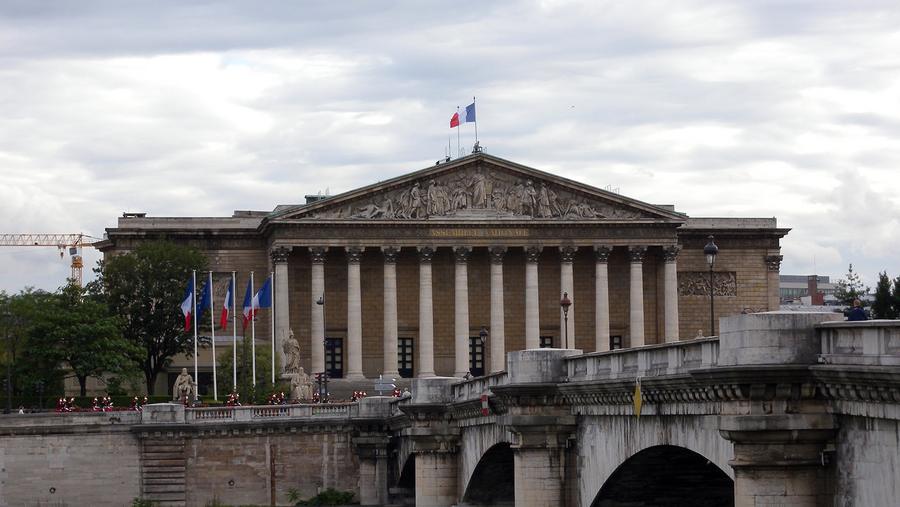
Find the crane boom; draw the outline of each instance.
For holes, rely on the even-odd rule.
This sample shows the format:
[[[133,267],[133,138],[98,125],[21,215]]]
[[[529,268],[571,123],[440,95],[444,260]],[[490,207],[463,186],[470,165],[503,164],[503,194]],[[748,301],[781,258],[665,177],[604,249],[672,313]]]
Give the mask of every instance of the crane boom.
[[[62,258],[67,247],[73,248],[70,252],[71,258],[72,278],[79,287],[82,286],[82,273],[83,263],[79,248],[87,246],[92,246],[93,243],[88,240],[89,237],[82,234],[0,234],[0,246],[56,246],[60,252]]]

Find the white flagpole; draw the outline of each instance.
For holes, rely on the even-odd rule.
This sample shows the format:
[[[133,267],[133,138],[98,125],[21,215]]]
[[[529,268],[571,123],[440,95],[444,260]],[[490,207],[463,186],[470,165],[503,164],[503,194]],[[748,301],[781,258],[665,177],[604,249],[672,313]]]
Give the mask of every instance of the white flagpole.
[[[215,334],[215,314],[214,299],[212,289],[212,270],[209,274],[208,284],[210,285],[210,293],[211,327],[212,354],[213,356],[212,364],[213,370],[213,377],[214,399],[216,401],[218,400],[217,393],[217,388],[216,365],[217,359],[216,355]]]
[[[197,318],[197,293],[196,270],[193,270],[192,277],[192,281],[194,289],[193,292],[193,308],[192,317],[194,329],[194,379],[195,386],[199,384],[198,379],[198,341]],[[197,393],[194,387],[194,399],[196,400]]]
[[[272,283],[270,288],[271,292],[272,304],[270,311],[271,319],[271,342],[272,340],[271,349],[272,354],[271,365],[271,379],[273,386],[275,383],[275,296],[275,285],[274,272],[270,272]]]
[[[475,117],[474,126],[475,129],[476,145],[478,141],[477,126],[477,108],[475,107],[475,96],[473,96],[473,109],[474,107],[476,115]]]
[[[457,147],[457,158],[459,158],[460,135],[461,125],[461,124],[456,125],[458,138]],[[459,115],[460,109],[458,105],[457,117]]]
[[[254,295],[253,276],[255,272],[251,271],[250,276],[251,298],[251,344],[252,366],[252,384],[255,388],[256,382],[255,339],[255,312],[253,307],[252,298]]]
[[[234,375],[234,383],[231,392],[237,392],[237,314],[235,311],[237,308],[234,303],[234,291],[236,286],[234,271],[231,271],[231,302],[230,300],[231,306],[231,371]]]

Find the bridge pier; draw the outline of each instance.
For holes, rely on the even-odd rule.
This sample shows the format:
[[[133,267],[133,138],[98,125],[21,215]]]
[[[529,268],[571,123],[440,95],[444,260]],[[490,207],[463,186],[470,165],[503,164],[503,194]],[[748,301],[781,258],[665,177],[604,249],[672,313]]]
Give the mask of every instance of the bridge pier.
[[[558,507],[569,505],[566,478],[567,444],[569,435],[575,430],[574,417],[569,425],[554,424],[550,425],[530,424],[526,421],[511,422],[505,427],[515,433],[516,443],[510,446],[514,450],[515,506]]]

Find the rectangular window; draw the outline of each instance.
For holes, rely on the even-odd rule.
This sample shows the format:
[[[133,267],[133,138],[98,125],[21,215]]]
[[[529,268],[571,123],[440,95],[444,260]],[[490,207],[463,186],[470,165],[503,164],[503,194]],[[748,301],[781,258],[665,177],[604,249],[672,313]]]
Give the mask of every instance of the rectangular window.
[[[331,378],[343,378],[343,338],[328,338],[326,341],[326,348],[325,352],[326,368]]]
[[[470,356],[469,367],[469,372],[474,376],[482,376],[485,374],[484,361],[484,344],[482,342],[480,337],[470,337],[469,352]]]
[[[541,336],[540,339],[540,348],[553,348],[553,336]]]
[[[622,337],[621,335],[618,335],[614,336],[610,336],[609,342],[610,346],[610,350],[614,350],[621,349],[622,347]]]
[[[414,350],[413,348],[414,338],[398,338],[398,370],[402,378],[410,378],[414,377]]]

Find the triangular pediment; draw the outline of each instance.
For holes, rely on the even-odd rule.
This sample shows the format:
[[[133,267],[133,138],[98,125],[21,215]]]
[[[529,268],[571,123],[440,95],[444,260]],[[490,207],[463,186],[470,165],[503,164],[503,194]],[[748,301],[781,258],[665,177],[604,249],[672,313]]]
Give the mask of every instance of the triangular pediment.
[[[445,220],[541,220],[610,221],[655,220],[684,222],[685,215],[501,159],[481,153],[441,164],[309,204],[276,211],[267,220],[275,222],[299,220],[359,220],[364,221],[407,220],[412,221]]]

